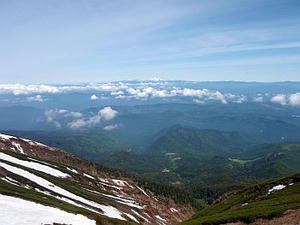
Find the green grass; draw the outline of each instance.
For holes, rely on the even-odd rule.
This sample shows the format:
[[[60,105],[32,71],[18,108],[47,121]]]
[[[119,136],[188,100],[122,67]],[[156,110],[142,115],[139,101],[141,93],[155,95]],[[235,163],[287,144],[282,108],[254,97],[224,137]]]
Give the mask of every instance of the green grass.
[[[299,178],[300,174],[295,175],[278,179],[272,179],[258,185],[253,186],[233,195],[225,200],[202,210],[191,219],[182,223],[182,225],[211,224],[218,224],[241,221],[249,223],[254,221],[258,218],[272,218],[280,215],[288,209],[293,209],[300,208],[300,182]],[[295,181],[294,185],[288,186],[282,190],[268,195],[267,193],[270,188],[289,179],[294,179]],[[248,205],[242,206],[243,203],[248,203]]]

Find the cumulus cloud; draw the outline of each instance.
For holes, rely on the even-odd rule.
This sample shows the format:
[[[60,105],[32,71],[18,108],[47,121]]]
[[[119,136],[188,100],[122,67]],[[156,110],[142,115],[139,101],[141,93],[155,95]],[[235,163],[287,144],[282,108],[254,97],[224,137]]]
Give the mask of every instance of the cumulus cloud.
[[[92,100],[97,100],[99,98],[94,94],[89,98]]]
[[[293,94],[288,95],[282,94],[278,94],[274,96],[271,98],[271,102],[283,105],[296,106],[300,106],[300,93],[298,92]]]
[[[101,118],[102,117],[98,114],[96,115],[86,119],[82,118],[77,120],[75,120],[69,123],[68,126],[73,129],[76,129],[86,127],[90,127],[94,126],[100,122]]]
[[[299,93],[291,94],[289,97],[289,104],[293,106],[300,106],[300,93],[298,92]]]
[[[103,128],[103,130],[110,131],[118,128],[118,125],[116,124],[111,124],[113,125],[108,125]]]
[[[27,97],[28,102],[29,101],[33,101],[42,102],[44,101],[41,95],[37,95],[35,96]]]
[[[116,116],[118,112],[110,107],[106,107],[100,110],[99,110],[97,114],[89,117],[87,118],[83,118],[77,119],[69,123],[68,124],[69,127],[73,129],[77,129],[81,128],[90,127],[94,126],[101,122],[101,120],[112,120]]]
[[[274,103],[284,105],[288,104],[287,103],[286,95],[282,94],[278,94],[276,95],[271,98],[271,102]]]
[[[122,95],[125,93],[122,91],[114,91],[110,93],[110,94],[114,96],[118,95]]]
[[[64,109],[49,109],[51,110],[46,110],[45,113],[47,120],[48,121],[52,121],[56,118],[60,116],[63,117],[69,117],[78,118],[83,116],[82,113],[78,112],[69,111]]]
[[[109,120],[113,119],[116,116],[118,112],[115,110],[114,110],[110,107],[106,107],[100,110],[99,111],[99,115],[105,120]]]
[[[69,117],[74,118],[79,118],[83,116],[83,114],[79,112],[67,111],[69,110],[61,109],[49,109],[51,110],[46,110],[45,113],[46,118],[47,122],[52,123],[54,124],[56,128],[61,128],[62,126],[60,122],[58,121],[61,120],[63,118]]]

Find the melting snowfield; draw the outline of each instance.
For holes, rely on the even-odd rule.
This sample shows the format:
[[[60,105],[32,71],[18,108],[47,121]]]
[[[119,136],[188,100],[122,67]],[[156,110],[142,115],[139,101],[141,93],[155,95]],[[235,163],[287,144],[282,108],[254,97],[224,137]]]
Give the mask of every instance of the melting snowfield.
[[[121,215],[122,213],[118,210],[115,208],[111,206],[102,205],[92,201],[85,199],[70,192],[52,183],[47,180],[29,172],[19,168],[0,162],[0,166],[9,171],[30,180],[31,181],[43,187],[56,193],[64,196],[73,200],[79,201],[80,202],[91,207],[101,209],[99,210],[103,211],[103,215],[105,215],[112,218],[116,218],[121,220],[125,220]],[[83,208],[87,208],[83,205],[82,206]]]
[[[35,162],[25,161],[26,160],[21,160],[12,156],[8,155],[4,153],[0,153],[0,159],[14,163],[20,165],[33,169],[39,171],[46,173],[53,176],[60,177],[69,177],[69,175],[51,167]]]
[[[61,224],[84,225],[96,225],[96,222],[82,215],[69,213],[53,207],[46,206],[29,201],[13,197],[2,195],[0,193],[0,224],[11,225],[15,225],[19,224],[26,225],[33,225],[50,224],[57,223]]]

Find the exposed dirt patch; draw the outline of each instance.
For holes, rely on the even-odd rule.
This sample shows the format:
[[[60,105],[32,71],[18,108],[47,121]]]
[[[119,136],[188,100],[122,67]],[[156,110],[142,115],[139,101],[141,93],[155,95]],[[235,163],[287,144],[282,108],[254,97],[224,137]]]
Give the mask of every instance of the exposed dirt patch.
[[[252,223],[248,224],[242,222],[232,223],[228,223],[225,225],[300,225],[300,209],[296,209],[298,210],[289,210],[284,213],[281,217],[270,219],[272,220],[263,219],[259,219]]]

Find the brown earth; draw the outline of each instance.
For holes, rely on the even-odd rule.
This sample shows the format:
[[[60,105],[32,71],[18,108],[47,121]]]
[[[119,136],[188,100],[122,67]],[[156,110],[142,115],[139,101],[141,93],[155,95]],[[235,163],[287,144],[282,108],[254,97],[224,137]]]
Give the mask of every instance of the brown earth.
[[[259,219],[252,223],[248,224],[242,222],[232,223],[227,223],[223,225],[300,225],[300,209],[296,209],[298,210],[289,210],[284,213],[281,217],[270,219],[272,220],[263,219]]]

